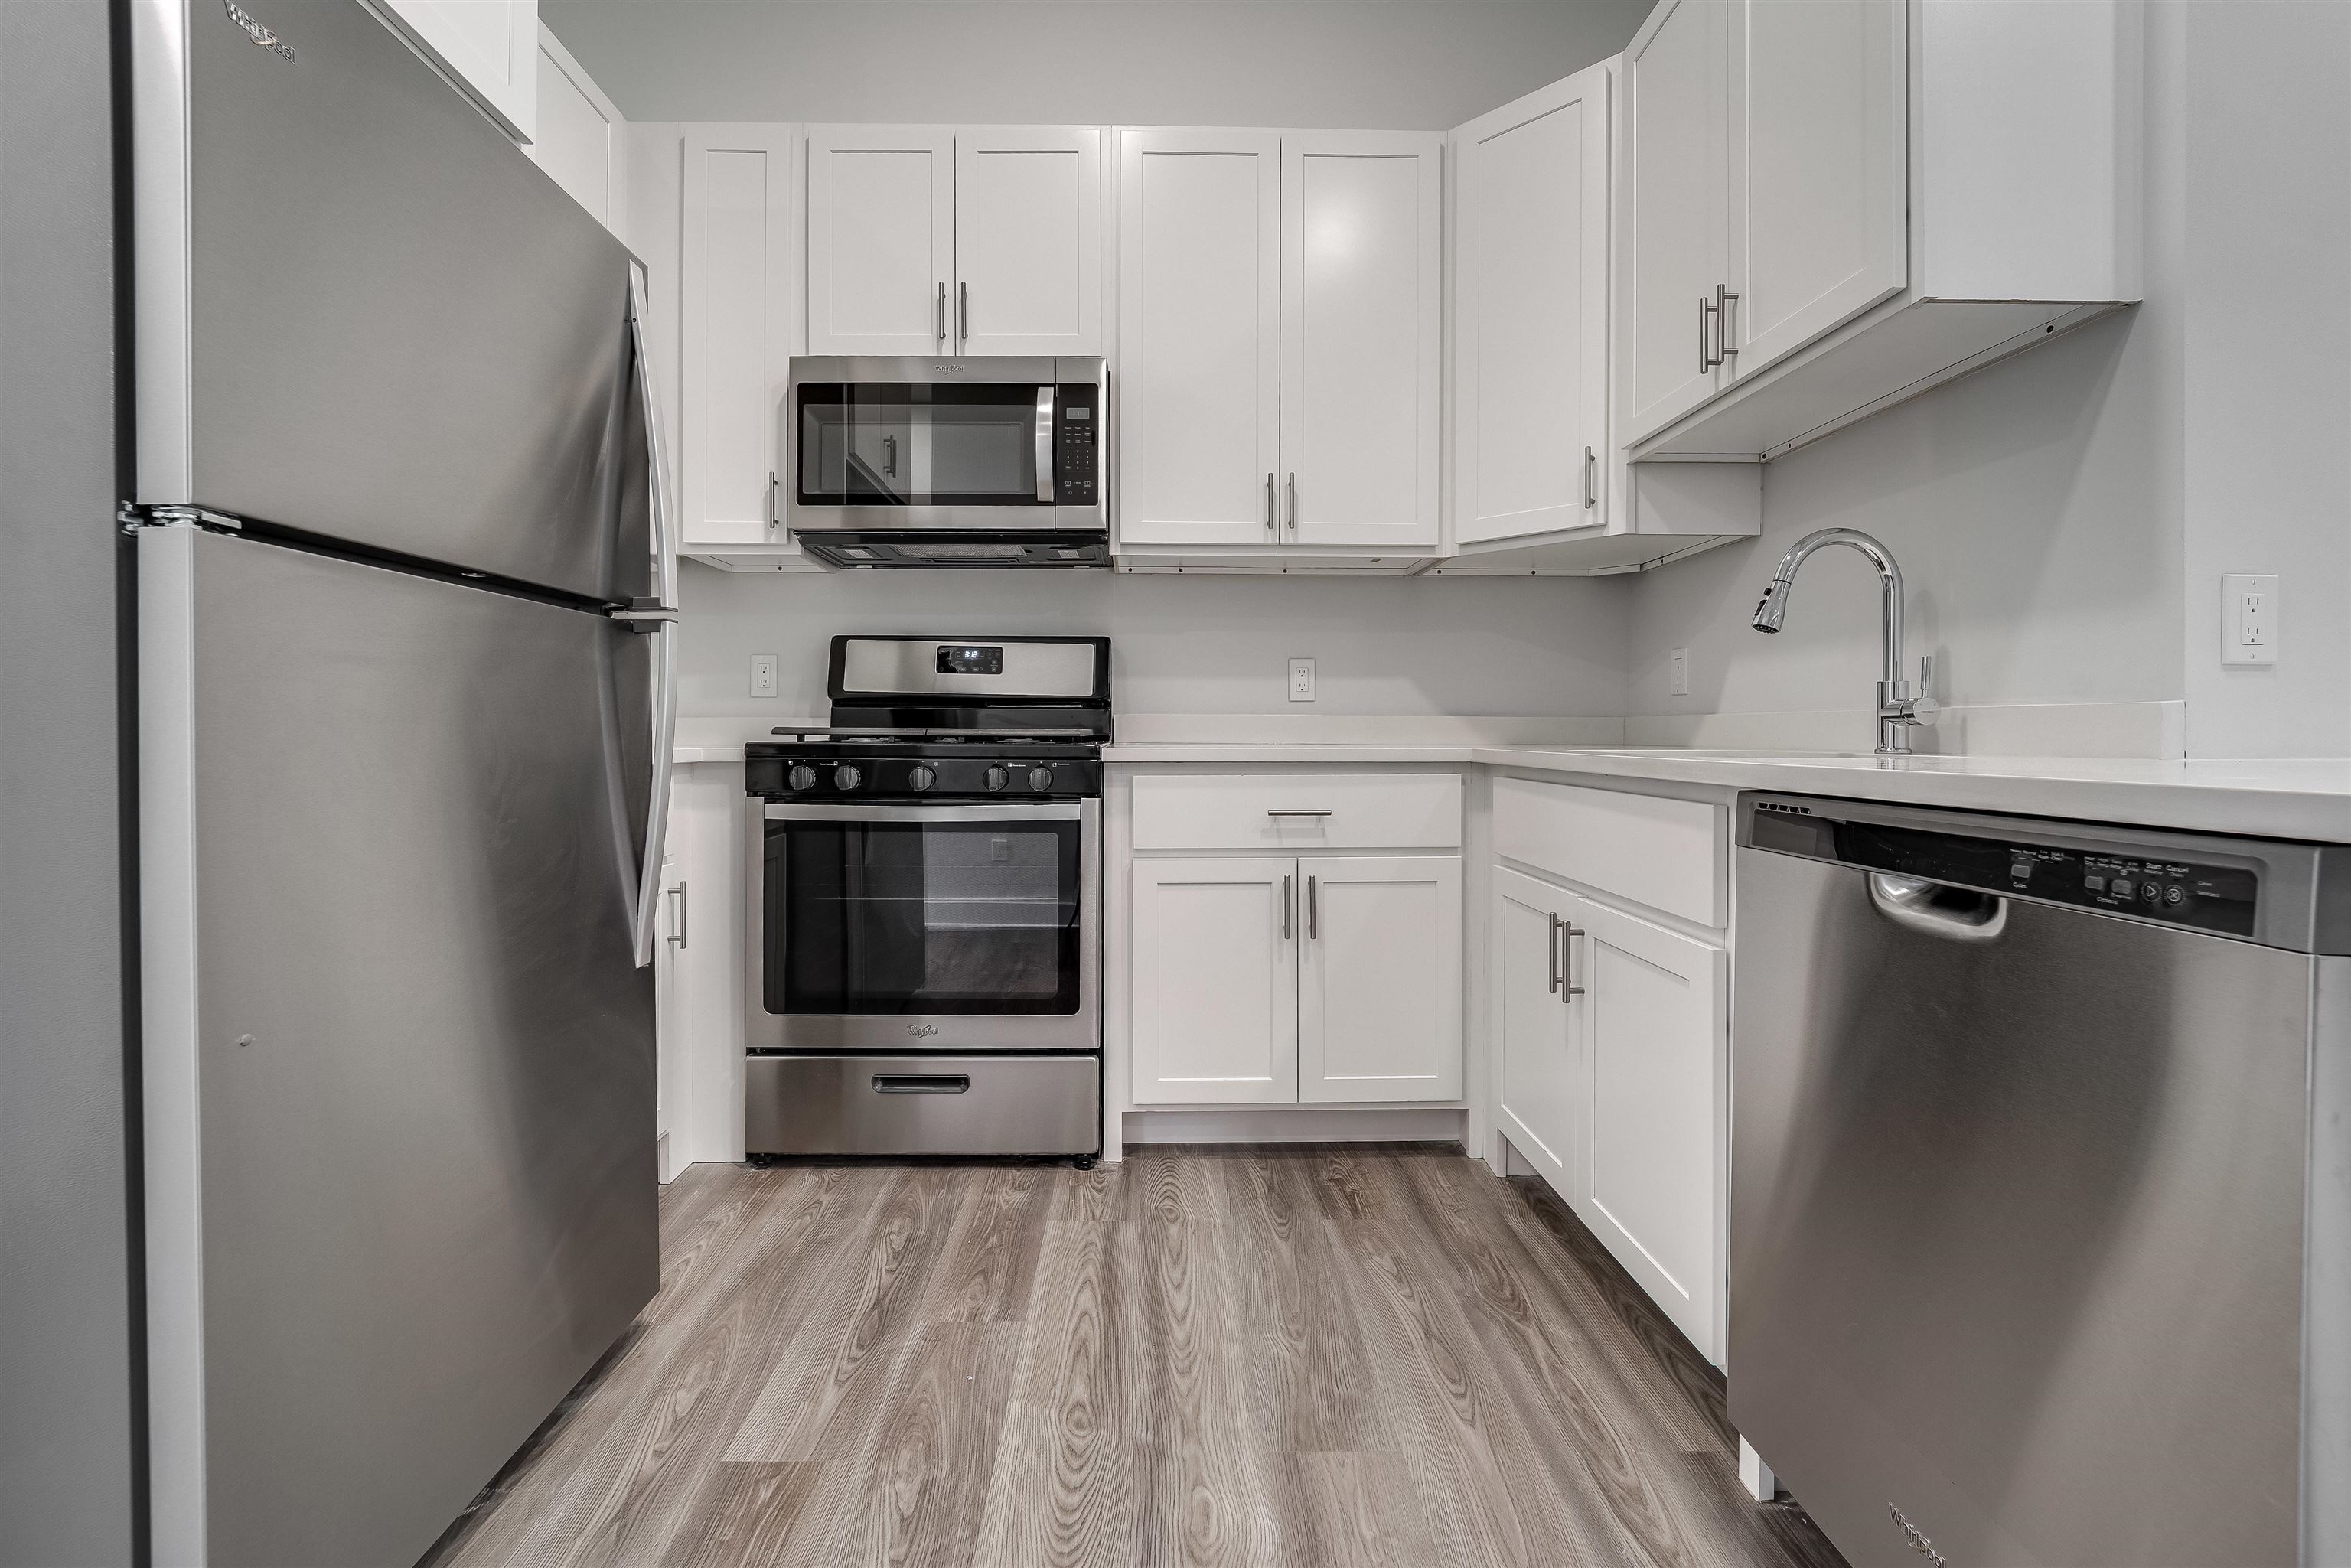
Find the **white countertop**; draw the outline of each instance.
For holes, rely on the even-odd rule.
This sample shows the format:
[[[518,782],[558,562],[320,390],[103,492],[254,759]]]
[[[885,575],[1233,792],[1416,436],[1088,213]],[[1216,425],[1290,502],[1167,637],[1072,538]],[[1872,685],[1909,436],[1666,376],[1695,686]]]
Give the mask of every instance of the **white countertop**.
[[[1497,743],[1457,732],[1438,738],[1388,737],[1314,743],[1273,739],[1122,743],[1104,748],[1104,760],[1114,765],[1488,766],[1528,772],[1840,796],[1927,805],[2324,841],[2351,842],[2351,759],[2195,761],[2057,757],[1920,756],[1895,758],[1862,754]],[[678,763],[740,763],[744,739],[764,735],[776,720],[699,720],[682,722]]]

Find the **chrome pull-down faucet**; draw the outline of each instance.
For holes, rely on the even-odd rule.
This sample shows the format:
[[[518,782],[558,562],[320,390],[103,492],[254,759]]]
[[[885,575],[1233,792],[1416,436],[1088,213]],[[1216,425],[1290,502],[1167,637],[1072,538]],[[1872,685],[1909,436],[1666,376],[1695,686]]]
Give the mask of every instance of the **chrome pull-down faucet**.
[[[1881,677],[1876,687],[1876,753],[1883,755],[1910,754],[1910,731],[1914,726],[1936,724],[1939,709],[1932,695],[1931,658],[1922,658],[1918,690],[1915,695],[1904,676],[1903,631],[1904,587],[1899,567],[1884,545],[1867,534],[1846,528],[1827,528],[1804,536],[1785,553],[1757,609],[1751,622],[1756,631],[1773,634],[1782,630],[1789,592],[1802,563],[1821,548],[1844,544],[1861,552],[1878,570],[1882,591]]]

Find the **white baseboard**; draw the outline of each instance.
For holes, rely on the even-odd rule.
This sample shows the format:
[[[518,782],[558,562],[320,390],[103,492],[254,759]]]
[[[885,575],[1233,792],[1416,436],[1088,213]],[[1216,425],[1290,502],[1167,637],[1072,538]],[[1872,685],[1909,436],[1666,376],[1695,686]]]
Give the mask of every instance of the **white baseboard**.
[[[1461,1142],[1467,1132],[1467,1110],[1458,1108],[1229,1106],[1195,1109],[1127,1111],[1123,1115],[1123,1143],[1130,1148],[1137,1143],[1264,1143]]]

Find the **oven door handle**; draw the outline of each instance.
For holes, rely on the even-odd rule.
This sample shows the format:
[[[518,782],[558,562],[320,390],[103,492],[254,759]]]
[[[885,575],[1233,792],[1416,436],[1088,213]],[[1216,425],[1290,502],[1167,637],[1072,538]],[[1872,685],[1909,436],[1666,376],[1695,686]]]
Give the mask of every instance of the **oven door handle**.
[[[769,821],[851,821],[926,823],[994,823],[1018,821],[1077,821],[1081,816],[1080,801],[996,804],[852,804],[824,802],[768,802],[763,806],[763,819]]]

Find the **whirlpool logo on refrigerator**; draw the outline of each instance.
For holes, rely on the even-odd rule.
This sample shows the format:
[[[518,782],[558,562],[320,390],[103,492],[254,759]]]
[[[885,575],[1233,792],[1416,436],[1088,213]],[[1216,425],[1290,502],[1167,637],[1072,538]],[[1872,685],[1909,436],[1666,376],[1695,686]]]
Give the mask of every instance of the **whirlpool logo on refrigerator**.
[[[296,59],[295,51],[272,30],[246,11],[233,0],[225,0],[225,12],[229,18],[246,33],[253,42],[288,61]]]

